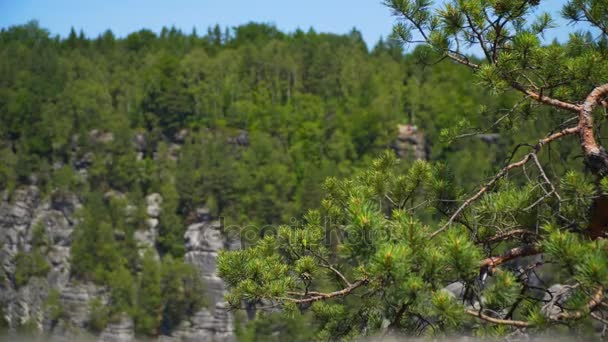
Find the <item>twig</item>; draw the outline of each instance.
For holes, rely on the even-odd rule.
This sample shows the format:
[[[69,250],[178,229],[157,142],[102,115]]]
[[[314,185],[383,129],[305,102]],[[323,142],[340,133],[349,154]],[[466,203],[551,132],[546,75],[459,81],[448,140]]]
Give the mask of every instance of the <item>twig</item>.
[[[604,297],[604,290],[605,290],[603,286],[599,286],[592,298],[586,306],[586,310],[585,311],[581,310],[565,312],[558,314],[555,318],[555,320],[574,320],[579,319],[583,317],[588,313],[584,312],[587,311],[591,312],[598,306],[601,304]]]
[[[549,179],[546,174],[536,155],[533,155],[532,158],[538,169],[541,175],[541,176],[550,187],[551,189],[551,193],[555,194],[556,198],[561,202],[562,200],[561,196],[559,194],[553,184]],[[546,195],[549,195],[548,191]]]
[[[607,325],[608,325],[608,320],[605,319],[601,317],[596,313],[591,311],[590,316],[593,318]]]
[[[552,98],[549,97],[530,90],[521,84],[517,82],[512,82],[511,85],[513,88],[525,94],[536,101],[550,105],[559,108],[575,112],[578,112],[581,108],[577,105],[567,102]]]
[[[311,303],[316,301],[329,299],[337,297],[341,297],[349,294],[361,286],[366,285],[369,281],[366,277],[353,283],[349,286],[341,290],[336,291],[328,293],[314,292],[308,292],[308,294],[301,293],[297,292],[289,292],[288,294],[302,297],[306,297],[307,295],[311,295],[311,297],[299,299],[286,297],[276,297],[277,300],[289,301],[298,304]]]
[[[466,308],[465,312],[470,315],[491,323],[503,325],[507,325],[519,327],[530,327],[534,325],[529,322],[523,321],[503,319],[496,318],[488,316],[484,314],[480,311],[471,310]]]
[[[524,229],[515,229],[505,233],[501,233],[493,236],[488,239],[483,241],[485,243],[492,243],[502,241],[510,238],[514,236],[524,236],[528,235],[537,236],[537,234],[531,231]]]
[[[322,265],[321,266],[330,270],[336,274],[346,285],[347,286],[352,286],[352,285],[342,273],[335,268],[329,263],[327,259],[324,258],[320,255],[311,251],[314,256],[321,260],[324,264]]]

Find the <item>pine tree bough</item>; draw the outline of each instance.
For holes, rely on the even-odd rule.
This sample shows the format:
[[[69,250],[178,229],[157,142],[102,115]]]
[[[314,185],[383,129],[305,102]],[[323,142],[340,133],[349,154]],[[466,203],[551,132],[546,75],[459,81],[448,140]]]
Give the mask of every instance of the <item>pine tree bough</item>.
[[[589,94],[582,105],[576,105],[543,96],[526,89],[518,83],[512,83],[513,87],[523,92],[535,100],[547,104],[563,109],[578,112],[578,122],[577,126],[568,128],[553,134],[539,141],[534,147],[534,152],[527,154],[524,158],[517,162],[507,165],[500,171],[476,193],[465,201],[452,215],[444,226],[430,235],[431,239],[449,227],[462,212],[491,188],[496,182],[507,174],[510,170],[521,167],[527,163],[543,146],[563,137],[572,134],[578,134],[580,139],[581,148],[585,158],[585,163],[589,170],[600,179],[608,174],[608,154],[604,148],[598,144],[595,138],[592,114],[597,105],[601,103],[601,99],[608,94],[608,84],[597,87]],[[608,222],[594,222],[592,225],[597,228],[591,230],[590,234],[592,238],[598,238],[604,236],[608,227]],[[606,209],[602,206],[594,205],[594,208],[601,209]]]
[[[510,170],[521,167],[531,160],[540,150],[543,146],[553,141],[561,138],[565,136],[577,133],[580,131],[579,126],[568,128],[555,133],[539,141],[534,147],[534,151],[524,156],[520,161],[509,164],[502,169],[488,182],[476,193],[465,201],[452,215],[447,222],[442,227],[431,234],[429,238],[432,238],[444,231],[454,222],[465,209],[478,199],[495,185],[503,176],[507,175]]]

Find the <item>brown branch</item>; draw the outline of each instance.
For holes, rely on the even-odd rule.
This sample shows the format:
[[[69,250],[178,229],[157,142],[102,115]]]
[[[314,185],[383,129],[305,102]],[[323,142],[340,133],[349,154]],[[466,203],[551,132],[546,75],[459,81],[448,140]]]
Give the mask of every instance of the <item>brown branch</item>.
[[[607,325],[608,325],[608,320],[607,320],[603,318],[599,315],[594,312],[591,312],[590,315],[592,318]]]
[[[520,161],[509,164],[502,169],[476,193],[465,201],[454,213],[444,225],[429,236],[432,238],[448,228],[461,213],[471,204],[482,196],[486,192],[500,179],[508,173],[511,169],[518,168],[524,165],[545,145],[553,141],[561,138],[565,136],[579,132],[579,126],[565,129],[555,133],[539,141],[534,147],[534,151],[524,156]]]
[[[508,261],[521,257],[530,256],[538,254],[541,252],[536,245],[526,245],[524,246],[516,247],[509,250],[505,253],[499,256],[490,257],[485,259],[481,262],[480,267],[482,270],[486,268],[492,273],[496,267]]]
[[[355,281],[349,286],[341,290],[336,291],[328,293],[316,292],[308,292],[308,294],[301,293],[297,292],[288,292],[288,294],[303,297],[310,295],[310,297],[301,299],[280,297],[275,299],[279,300],[288,301],[298,304],[310,303],[315,302],[321,300],[325,300],[337,297],[341,297],[349,294],[359,287],[366,285],[370,281],[366,278]]]
[[[594,174],[602,175],[608,166],[608,156],[598,144],[595,139],[592,113],[597,106],[599,101],[608,93],[608,83],[594,89],[587,97],[581,106],[579,112],[579,121],[578,123],[581,147],[586,158],[589,167]]]
[[[352,285],[343,274],[331,265],[328,260],[323,257],[320,255],[311,251],[314,256],[321,260],[324,264],[322,265],[321,266],[330,270],[336,274],[345,284],[347,287]]]
[[[477,70],[481,67],[479,65],[471,62],[465,57],[458,56],[458,54],[454,52],[448,51],[446,54],[446,56],[455,61],[461,64],[471,68],[472,69]]]
[[[491,317],[484,314],[480,311],[470,310],[472,309],[466,309],[465,312],[470,315],[481,319],[488,322],[501,325],[507,325],[519,327],[523,328],[526,327],[530,327],[534,325],[530,322],[513,320],[502,319]]]
[[[500,233],[482,241],[484,243],[492,243],[501,241],[506,240],[512,237],[517,236],[527,236],[525,235],[537,236],[537,234],[531,231],[524,229],[515,229],[509,231],[505,233]]]
[[[555,99],[538,93],[530,90],[521,84],[516,82],[512,82],[511,85],[513,88],[525,94],[529,97],[536,101],[556,107],[562,109],[575,112],[579,112],[580,108],[579,106],[571,103]]]
[[[484,39],[483,38],[482,34],[476,28],[474,24],[471,19],[470,15],[465,10],[464,13],[470,28],[473,33],[476,37],[482,50],[488,61],[488,62],[492,63],[496,62],[492,58],[488,50]]]
[[[586,311],[581,310],[565,312],[558,314],[555,318],[555,320],[575,320],[583,318],[587,313],[592,311],[601,304],[604,297],[604,290],[605,290],[603,286],[599,286],[592,298],[586,306]]]

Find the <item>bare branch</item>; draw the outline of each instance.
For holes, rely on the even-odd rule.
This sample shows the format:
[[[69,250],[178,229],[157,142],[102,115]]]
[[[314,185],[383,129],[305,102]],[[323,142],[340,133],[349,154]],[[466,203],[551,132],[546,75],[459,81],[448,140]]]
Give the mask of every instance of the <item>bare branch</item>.
[[[484,39],[480,31],[478,31],[471,19],[470,15],[465,10],[465,13],[464,13],[470,28],[477,39],[480,46],[485,55],[488,62],[493,63],[496,61],[494,60],[489,52]]]
[[[601,304],[604,297],[604,290],[605,290],[603,286],[599,286],[592,298],[586,306],[586,310],[581,310],[565,312],[561,313],[556,316],[555,320],[563,320],[580,319],[587,315],[588,313],[592,311]]]
[[[483,260],[480,265],[480,268],[484,269],[487,268],[492,271],[498,266],[506,262],[517,258],[539,254],[541,252],[536,245],[524,245],[526,246],[516,247],[509,250],[505,253],[499,256],[490,257]]]
[[[534,325],[530,322],[513,320],[502,319],[491,317],[484,314],[480,311],[470,310],[472,309],[466,309],[465,312],[470,315],[481,319],[488,322],[501,325],[507,325],[519,327],[530,327]]]
[[[316,253],[312,252],[312,254],[323,262],[325,264],[321,265],[321,266],[330,270],[336,274],[345,284],[347,286],[352,286],[352,285],[343,274],[331,265],[327,259]]]
[[[599,101],[606,95],[608,94],[608,83],[594,89],[587,97],[584,102],[580,107],[579,114],[579,121],[578,125],[580,132],[581,147],[585,156],[590,164],[590,167],[595,174],[600,173],[602,168],[606,167],[608,165],[602,165],[607,163],[605,152],[603,153],[595,139],[592,113],[597,106]]]
[[[453,51],[447,51],[446,56],[455,61],[472,69],[477,70],[481,67],[477,64],[470,62],[468,58],[467,57],[457,53]]]
[[[275,299],[279,300],[288,301],[298,304],[310,303],[315,302],[321,300],[325,300],[337,297],[341,297],[349,294],[359,287],[366,285],[369,281],[366,277],[353,283],[349,286],[341,290],[336,291],[328,293],[314,292],[308,292],[308,294],[301,293],[295,292],[289,292],[288,294],[297,296],[302,297],[306,297],[310,295],[310,297],[301,299],[280,297]]]
[[[531,159],[530,154],[526,155],[523,159],[517,162],[510,164],[506,166],[502,169],[487,183],[476,193],[465,201],[452,215],[446,223],[442,227],[431,234],[430,237],[431,239],[449,227],[460,214],[471,204],[482,196],[486,192],[501,178],[510,170],[516,168],[520,167],[526,163]]]
[[[544,180],[550,187],[551,188],[551,192],[550,193],[555,194],[556,198],[560,201],[562,200],[561,197],[557,191],[553,184],[549,179],[543,169],[536,155],[533,155],[533,160],[537,167],[541,175],[541,176]],[[549,196],[549,193],[546,195]]]
[[[531,231],[524,229],[515,229],[509,231],[505,233],[501,233],[493,236],[483,241],[485,243],[491,243],[503,241],[516,236],[537,236],[537,234]]]
[[[579,106],[574,104],[552,98],[549,97],[530,90],[521,84],[516,82],[512,82],[511,85],[513,88],[525,94],[529,97],[536,101],[556,107],[562,109],[575,112],[579,112],[580,108]]]
[[[592,318],[598,320],[598,321],[608,325],[608,320],[605,319],[601,317],[601,316],[594,312],[591,312],[590,315]]]

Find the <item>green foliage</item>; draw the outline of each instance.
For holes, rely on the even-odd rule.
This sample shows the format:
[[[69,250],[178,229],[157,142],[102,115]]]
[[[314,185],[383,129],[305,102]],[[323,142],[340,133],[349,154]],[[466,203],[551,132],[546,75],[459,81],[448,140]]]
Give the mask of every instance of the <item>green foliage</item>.
[[[142,334],[153,336],[157,334],[161,319],[162,302],[161,293],[161,273],[160,264],[155,260],[152,252],[147,250],[142,260],[142,267],[137,294],[137,309],[135,322],[137,331]]]
[[[15,264],[15,270],[14,277],[15,285],[19,287],[27,284],[30,278],[35,277],[42,277],[46,276],[50,269],[50,266],[43,255],[36,251],[29,253],[25,253],[21,252],[16,254],[13,260]]]
[[[88,324],[87,324],[89,329],[94,332],[101,332],[107,325],[109,321],[109,308],[101,302],[101,300],[97,298],[93,298],[89,303],[90,314]]]
[[[162,305],[162,328],[169,331],[177,326],[181,320],[193,314],[204,305],[205,301],[204,294],[205,289],[199,275],[197,270],[191,265],[187,264],[181,260],[174,259],[169,255],[162,260],[161,279],[160,285]]]
[[[72,273],[85,279],[90,279],[104,283],[109,281],[110,274],[116,269],[120,269],[125,264],[125,260],[121,256],[117,241],[115,239],[113,226],[111,222],[108,222],[107,208],[100,194],[96,193],[92,193],[84,210],[81,224],[76,229],[74,233],[74,239],[71,250],[72,269]]]
[[[32,337],[38,336],[40,335],[40,331],[39,327],[37,323],[34,319],[29,319],[19,322],[19,323],[16,328],[17,333],[18,333],[23,336]]]
[[[135,293],[134,279],[129,270],[120,266],[108,274],[108,284],[111,290],[110,293],[110,314],[114,316],[126,312],[130,312],[134,303]]]
[[[51,322],[55,323],[66,315],[66,313],[61,303],[60,298],[60,292],[55,289],[51,289],[44,304],[44,308],[48,313]]]

